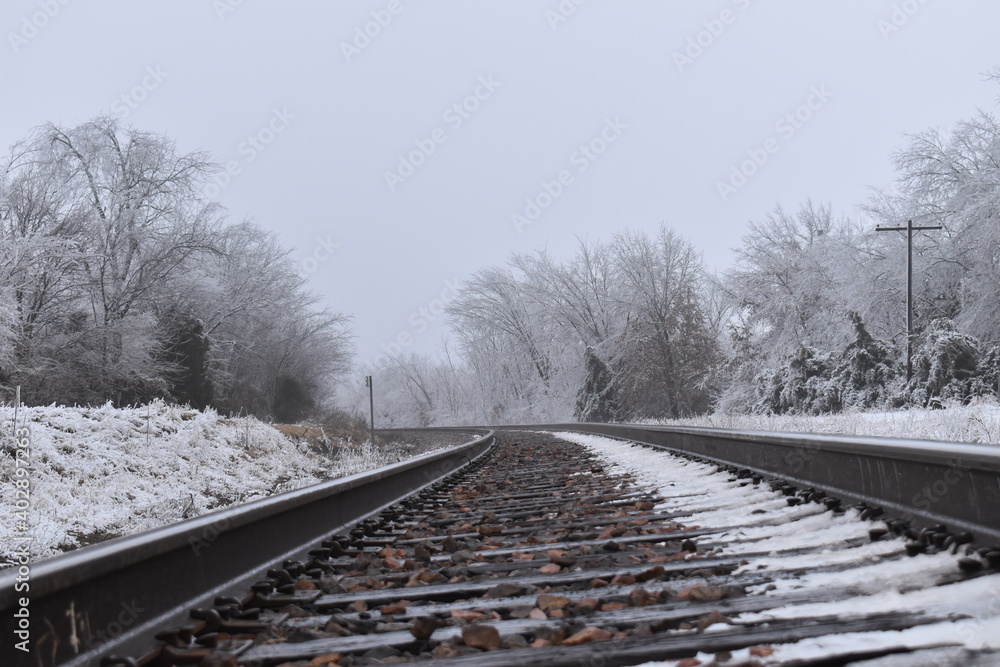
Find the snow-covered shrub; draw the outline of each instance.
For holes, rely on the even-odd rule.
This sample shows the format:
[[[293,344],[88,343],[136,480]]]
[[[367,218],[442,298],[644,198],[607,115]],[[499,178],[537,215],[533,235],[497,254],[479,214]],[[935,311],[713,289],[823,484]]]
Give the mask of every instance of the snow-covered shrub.
[[[820,414],[838,412],[846,408],[868,409],[883,404],[888,393],[888,387],[896,375],[892,350],[888,344],[871,336],[859,315],[853,312],[848,315],[854,327],[855,336],[840,355],[820,351],[811,347],[801,346],[782,368],[767,369],[757,377],[758,399],[754,412],[764,414]]]
[[[833,378],[836,369],[833,355],[821,352],[811,347],[801,346],[782,368],[765,370],[758,377],[758,391],[760,398],[754,411],[766,414],[782,414],[786,413],[817,414],[839,410],[841,406],[840,392]]]
[[[987,393],[986,387],[980,378],[981,364],[980,342],[973,336],[957,331],[952,320],[941,318],[933,321],[921,335],[914,350],[912,365],[912,378],[894,400],[897,405],[939,406],[944,402],[950,401],[966,403],[973,397]]]
[[[868,409],[884,404],[889,387],[896,374],[893,349],[884,341],[872,337],[859,314],[851,312],[848,316],[852,321],[855,333],[855,338],[844,351],[838,371],[838,383],[841,387],[845,407]]]

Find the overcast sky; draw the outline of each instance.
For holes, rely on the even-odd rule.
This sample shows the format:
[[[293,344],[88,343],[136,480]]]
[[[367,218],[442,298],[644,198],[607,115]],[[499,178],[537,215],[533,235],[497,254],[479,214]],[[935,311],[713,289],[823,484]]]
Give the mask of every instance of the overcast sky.
[[[470,0],[290,1],[240,0],[132,1],[6,0],[0,9],[3,108],[0,142],[5,148],[46,120],[71,127],[103,113],[174,139],[180,151],[206,150],[230,172],[206,193],[227,207],[234,222],[247,216],[280,234],[329,307],[354,315],[359,361],[371,360],[399,338],[405,351],[436,352],[446,332],[432,312],[453,293],[453,284],[514,252],[546,247],[559,257],[570,255],[580,238],[605,239],[623,228],[653,230],[662,220],[682,231],[703,252],[708,266],[724,270],[749,220],[759,220],[778,203],[793,210],[808,197],[856,218],[871,189],[892,184],[892,152],[903,145],[904,135],[933,127],[944,129],[981,109],[995,111],[1000,88],[982,75],[999,63],[1000,2],[851,0],[836,2],[733,0],[670,2],[662,0]]]

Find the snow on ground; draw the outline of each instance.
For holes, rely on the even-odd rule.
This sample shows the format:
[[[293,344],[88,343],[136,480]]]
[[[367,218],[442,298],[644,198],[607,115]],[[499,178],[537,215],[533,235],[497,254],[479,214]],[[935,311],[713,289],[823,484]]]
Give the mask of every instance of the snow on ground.
[[[771,665],[819,659],[835,653],[908,647],[947,647],[973,651],[1000,651],[1000,573],[935,587],[943,577],[957,574],[956,556],[944,553],[901,558],[902,540],[866,541],[869,529],[882,524],[860,521],[855,510],[837,516],[812,503],[790,507],[769,487],[743,485],[715,472],[715,467],[609,438],[575,433],[556,433],[559,437],[584,445],[612,467],[631,473],[638,484],[657,490],[665,499],[656,509],[691,511],[681,520],[687,527],[720,528],[718,533],[699,538],[699,544],[714,548],[713,556],[739,555],[750,560],[736,572],[772,573],[776,578],[772,585],[751,587],[749,595],[848,589],[863,597],[863,610],[856,596],[833,602],[787,605],[765,611],[732,616],[733,624],[765,623],[771,620],[833,615],[842,618],[881,612],[908,611],[946,620],[895,632],[863,632],[836,634],[767,647],[754,654],[749,648],[734,652],[727,662],[716,662],[711,653],[696,656],[703,667],[734,664]],[[849,569],[807,573],[793,578],[781,577],[786,570],[852,564]],[[676,667],[680,661],[649,662],[640,667]],[[780,550],[821,548],[808,554],[782,554]],[[956,653],[956,659],[941,664],[962,664],[964,653]],[[730,624],[717,624],[705,632],[732,628]]]
[[[981,401],[966,405],[953,404],[943,409],[913,409],[883,412],[859,412],[814,416],[790,415],[732,415],[714,414],[684,419],[647,421],[643,423],[670,426],[716,427],[728,429],[818,433],[892,437],[953,442],[1000,444],[1000,404],[990,401]]]
[[[120,409],[111,406],[74,408],[56,406],[19,408],[18,424],[30,427],[30,507],[28,511],[33,559],[37,560],[91,543],[156,527],[216,509],[393,463],[403,457],[393,451],[376,450],[367,443],[359,447],[342,447],[332,458],[313,449],[308,443],[291,440],[271,427],[251,417],[226,418],[210,410],[203,412],[156,402],[147,407]],[[13,445],[14,408],[0,405],[0,498],[6,510],[0,514],[0,567],[10,564],[15,546],[15,502]]]

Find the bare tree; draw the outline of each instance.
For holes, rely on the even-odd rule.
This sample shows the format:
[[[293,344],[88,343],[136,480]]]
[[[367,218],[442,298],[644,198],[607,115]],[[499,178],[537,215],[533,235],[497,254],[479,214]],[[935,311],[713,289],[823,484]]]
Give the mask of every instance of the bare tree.
[[[689,243],[668,227],[661,225],[655,237],[629,232],[618,235],[615,240],[615,265],[624,289],[619,299],[629,313],[623,365],[618,372],[625,390],[622,402],[636,417],[675,417],[707,411],[711,399],[706,382],[717,359],[718,344],[706,321],[703,303],[704,269],[699,255]]]
[[[625,323],[617,294],[620,290],[615,279],[615,269],[610,246],[599,244],[589,245],[581,240],[577,253],[564,264],[557,264],[547,252],[541,251],[534,255],[514,255],[510,263],[524,275],[523,286],[556,326],[575,336],[584,349],[589,346],[597,350],[612,353],[616,340],[624,333]]]
[[[538,304],[524,291],[523,281],[508,268],[488,268],[480,271],[464,284],[460,293],[447,308],[461,344],[464,357],[480,379],[484,399],[496,408],[504,404],[508,410],[515,402],[523,407],[547,402],[554,369],[546,328],[547,320]],[[507,409],[492,412],[495,419],[503,419]],[[497,396],[495,392],[502,392],[505,396]]]

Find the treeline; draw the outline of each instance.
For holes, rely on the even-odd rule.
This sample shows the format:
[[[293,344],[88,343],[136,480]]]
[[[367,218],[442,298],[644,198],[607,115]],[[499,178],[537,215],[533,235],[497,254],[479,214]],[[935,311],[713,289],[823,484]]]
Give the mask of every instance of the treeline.
[[[432,360],[416,355],[387,360],[373,371],[383,412],[376,416],[392,423],[493,423],[567,419],[574,415],[586,419],[631,419],[652,416],[681,416],[710,410],[714,394],[713,371],[723,359],[706,299],[705,271],[697,251],[675,232],[662,225],[655,235],[625,232],[606,243],[582,243],[574,256],[561,263],[544,252],[514,255],[505,266],[483,269],[467,280],[447,310],[461,349],[461,362]]]
[[[73,128],[44,125],[11,149],[0,170],[0,390],[9,395],[13,386],[22,385],[22,399],[29,403],[134,404],[160,398],[283,420],[296,420],[328,393],[330,379],[347,368],[351,349],[346,317],[320,309],[276,236],[250,222],[230,224],[222,207],[207,201],[201,194],[216,168],[203,153],[179,154],[168,138],[120,126],[116,120],[100,118]]]
[[[603,241],[584,242],[565,260],[543,252],[512,255],[503,265],[485,268],[468,278],[447,309],[458,347],[434,359],[414,354],[386,360],[347,383],[347,401],[366,414],[368,401],[359,377],[374,374],[379,426],[549,421],[575,418],[601,421],[680,417],[706,412],[811,413],[939,405],[1000,392],[1000,130],[995,117],[982,112],[943,134],[933,130],[912,137],[895,157],[897,186],[874,194],[853,219],[807,201],[792,213],[780,208],[749,225],[731,270],[718,275],[707,272],[696,248],[665,224],[652,233],[623,232]],[[225,210],[201,195],[216,167],[202,154],[179,154],[169,140],[101,118],[70,129],[47,124],[13,147],[0,169],[0,391],[8,397],[18,384],[27,403],[135,404],[158,398],[291,421],[303,418],[328,398],[333,382],[351,367],[348,318],[320,308],[277,237],[250,222],[227,222]],[[907,378],[905,359],[905,236],[896,232],[875,232],[876,225],[898,226],[907,222],[943,229],[916,234],[914,253],[915,331],[912,377]]]
[[[709,411],[816,414],[846,410],[938,406],[1000,393],[1000,126],[992,115],[982,112],[945,134],[932,130],[911,137],[894,157],[897,185],[870,197],[857,217],[836,216],[830,208],[806,201],[793,213],[779,207],[751,225],[735,251],[734,268],[718,276],[705,272],[698,252],[672,229],[662,226],[654,235],[622,233],[605,243],[582,244],[574,256],[560,263],[545,253],[512,256],[505,265],[479,271],[464,286],[449,311],[462,362],[409,356],[386,360],[373,370],[382,403],[381,424],[492,423],[569,419],[615,420],[685,416]],[[902,232],[875,232],[875,226],[905,226],[908,219],[918,226],[942,225],[942,229],[914,234],[914,325],[912,378],[906,374],[906,237]]]
[[[906,374],[906,236],[844,221],[835,224],[828,209],[805,206],[793,217],[780,210],[754,226],[739,250],[737,266],[721,283],[728,303],[725,336],[732,358],[725,372],[731,375],[716,404],[720,411],[815,414],[855,409],[941,406],[950,401],[967,402],[975,397],[996,395],[1000,330],[995,292],[1000,276],[997,251],[1000,234],[996,210],[983,209],[979,199],[937,201],[938,213],[903,189],[894,193],[879,193],[867,209],[879,223],[895,225],[908,219],[944,224],[944,229],[914,237],[914,334],[911,378]],[[932,160],[940,167],[948,151],[967,145],[961,128]],[[921,173],[937,182],[920,184],[943,192],[956,172]],[[929,145],[920,137],[897,157],[902,165]],[[903,182],[914,183],[916,174],[908,173]],[[992,150],[1000,154],[999,135]]]

